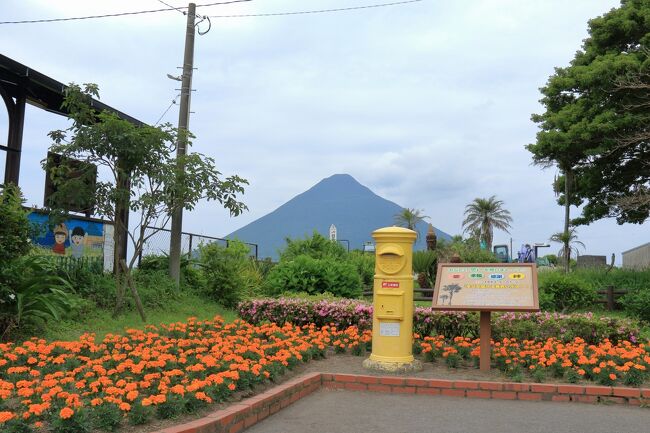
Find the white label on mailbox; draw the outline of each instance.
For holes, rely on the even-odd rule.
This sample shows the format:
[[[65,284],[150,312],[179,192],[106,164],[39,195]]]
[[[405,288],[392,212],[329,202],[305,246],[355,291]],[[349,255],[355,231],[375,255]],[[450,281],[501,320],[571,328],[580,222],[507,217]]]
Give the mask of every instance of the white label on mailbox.
[[[380,322],[380,336],[393,337],[400,337],[400,323]]]

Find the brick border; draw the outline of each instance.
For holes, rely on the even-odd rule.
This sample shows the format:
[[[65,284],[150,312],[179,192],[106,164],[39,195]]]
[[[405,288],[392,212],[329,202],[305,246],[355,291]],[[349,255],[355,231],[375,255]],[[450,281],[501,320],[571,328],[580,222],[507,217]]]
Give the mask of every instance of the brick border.
[[[295,378],[272,388],[264,392],[231,405],[224,409],[217,411],[197,420],[159,430],[155,433],[236,433],[251,426],[321,388],[322,384],[321,373],[312,373]]]
[[[399,394],[437,395],[470,398],[591,403],[611,403],[635,406],[650,404],[650,388],[633,388],[556,384],[519,383],[459,380],[449,380],[325,373],[312,373],[295,378],[261,393],[194,421],[160,430],[153,433],[236,433],[251,426],[321,388],[357,391],[385,392]]]
[[[578,385],[496,382],[467,380],[449,380],[408,378],[322,373],[322,386],[329,389],[343,389],[353,391],[365,391],[435,395],[472,398],[541,401],[575,402],[592,403],[612,403],[639,406],[646,401],[650,405],[650,388],[633,388]]]

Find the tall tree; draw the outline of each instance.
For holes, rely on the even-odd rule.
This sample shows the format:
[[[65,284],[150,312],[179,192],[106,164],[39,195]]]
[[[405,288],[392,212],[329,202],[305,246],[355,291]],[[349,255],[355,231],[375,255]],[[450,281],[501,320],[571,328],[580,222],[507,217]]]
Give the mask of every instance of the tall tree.
[[[650,120],[650,74],[649,48],[650,44],[650,0],[622,0],[621,6],[589,22],[589,36],[568,67],[558,68],[541,90],[544,113],[531,116],[540,128],[536,142],[527,146],[535,162],[544,166],[557,166],[563,174],[560,180],[563,192],[559,200],[565,207],[565,228],[563,236],[568,237],[571,225],[588,224],[601,218],[615,217],[618,223],[643,223],[650,214],[650,201],[646,200],[650,183],[650,168],[647,164],[650,154],[650,135],[646,132]],[[569,219],[569,205],[583,205],[581,215],[573,220]]]
[[[417,225],[421,222],[430,217],[423,214],[423,210],[419,210],[414,208],[403,208],[402,211],[394,216],[394,220],[396,225],[407,228],[416,231],[419,238],[419,233],[417,229]]]
[[[200,199],[214,200],[220,203],[235,216],[247,208],[237,197],[244,192],[243,186],[247,181],[235,175],[222,180],[220,172],[215,169],[214,159],[195,153],[183,156],[184,171],[180,174],[174,153],[177,131],[168,124],[159,127],[137,126],[108,111],[97,113],[91,104],[93,97],[99,97],[97,85],[87,83],[83,88],[72,83],[66,90],[63,107],[67,109],[73,125],[65,131],[59,130],[50,132],[53,143],[49,150],[64,157],[63,161],[78,160],[100,167],[100,177],[91,197],[82,197],[90,202],[97,212],[114,224],[116,234],[129,229],[118,215],[121,207],[140,217],[127,233],[134,249],[129,264],[115,261],[116,289],[116,301],[115,312],[119,313],[123,305],[127,285],[130,281],[130,272],[147,239],[154,235],[158,230],[145,231],[148,226],[164,227],[169,220],[176,206],[182,205],[184,209],[191,210]],[[58,190],[52,198],[52,203],[64,208],[67,203],[84,200],[69,200],[80,192],[78,179],[67,177],[68,168],[64,164],[52,170],[52,178]],[[114,251],[118,252],[128,240],[116,235]],[[129,285],[139,305],[138,295],[131,281]],[[140,312],[144,320],[144,312],[140,306]]]
[[[488,198],[477,198],[465,208],[463,223],[464,233],[474,233],[479,235],[479,241],[484,241],[489,252],[492,250],[493,232],[495,228],[509,233],[508,229],[511,228],[510,223],[513,221],[509,211],[503,208],[504,202],[498,199],[494,195]]]

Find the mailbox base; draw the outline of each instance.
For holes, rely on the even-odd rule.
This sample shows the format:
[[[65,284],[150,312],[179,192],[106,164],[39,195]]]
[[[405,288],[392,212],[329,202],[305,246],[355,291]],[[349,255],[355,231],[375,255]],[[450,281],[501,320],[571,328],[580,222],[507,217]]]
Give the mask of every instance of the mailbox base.
[[[363,367],[370,370],[383,371],[395,373],[407,373],[422,370],[422,363],[411,356],[410,360],[406,359],[402,360],[393,360],[395,358],[381,359],[385,357],[378,357],[372,354],[369,358],[363,361]]]

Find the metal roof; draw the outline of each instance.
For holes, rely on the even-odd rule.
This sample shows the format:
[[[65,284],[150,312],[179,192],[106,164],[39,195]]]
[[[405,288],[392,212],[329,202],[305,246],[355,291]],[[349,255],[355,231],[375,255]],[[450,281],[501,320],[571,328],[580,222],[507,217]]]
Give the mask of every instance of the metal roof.
[[[26,95],[27,103],[59,115],[67,115],[68,113],[61,108],[64,92],[67,86],[60,82],[12,59],[0,54],[0,86],[12,97],[17,97],[23,90]],[[119,117],[137,125],[145,125],[141,121],[132,117],[97,100],[93,99],[91,104],[99,111],[107,110],[116,113]]]

